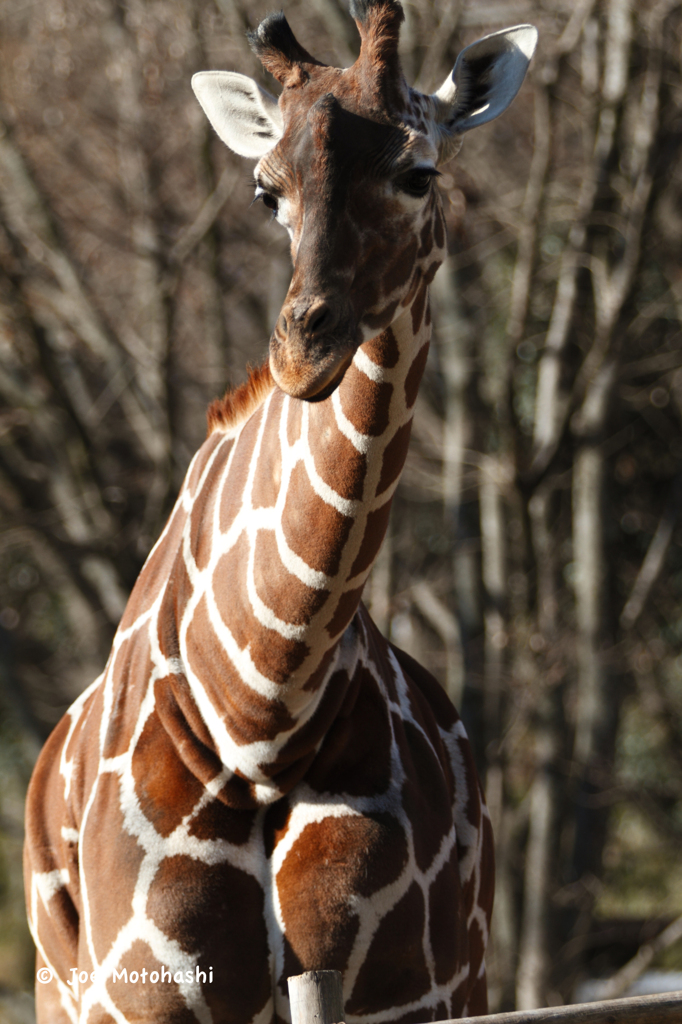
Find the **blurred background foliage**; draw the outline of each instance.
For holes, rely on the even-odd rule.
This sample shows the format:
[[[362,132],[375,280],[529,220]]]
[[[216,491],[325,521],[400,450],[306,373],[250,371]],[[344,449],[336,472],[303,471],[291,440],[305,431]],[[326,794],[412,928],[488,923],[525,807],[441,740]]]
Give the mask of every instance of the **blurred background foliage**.
[[[403,62],[408,78],[427,92],[439,86],[461,46],[492,30],[528,20],[540,28],[539,52],[519,98],[500,120],[473,133],[439,180],[449,225],[451,256],[434,283],[435,337],[414,423],[413,444],[384,547],[365,592],[381,628],[435,673],[463,712],[484,781],[497,839],[497,901],[489,966],[492,1010],[569,1002],[581,980],[608,977],[607,995],[622,992],[645,967],[681,967],[682,838],[682,431],[682,268],[682,3],[661,0],[404,0]],[[204,437],[206,404],[262,358],[291,273],[285,235],[251,200],[250,168],[214,138],[188,86],[194,70],[224,67],[250,74],[271,89],[244,36],[271,8],[265,0],[0,0],[0,1017],[29,1021],[33,953],[23,920],[20,868],[23,793],[39,746],[76,695],[101,671],[127,594],[167,515],[191,455]],[[324,62],[347,66],[357,53],[358,37],[343,0],[290,0],[285,11],[302,43]]]

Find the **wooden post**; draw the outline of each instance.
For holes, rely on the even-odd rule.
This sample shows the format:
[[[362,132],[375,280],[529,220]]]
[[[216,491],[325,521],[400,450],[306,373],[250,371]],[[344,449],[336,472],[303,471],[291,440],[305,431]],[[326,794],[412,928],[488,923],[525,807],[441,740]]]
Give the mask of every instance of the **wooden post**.
[[[292,1024],[341,1024],[344,1015],[343,1006],[341,974],[334,970],[309,971],[299,976],[288,977],[288,985],[291,1009]]]

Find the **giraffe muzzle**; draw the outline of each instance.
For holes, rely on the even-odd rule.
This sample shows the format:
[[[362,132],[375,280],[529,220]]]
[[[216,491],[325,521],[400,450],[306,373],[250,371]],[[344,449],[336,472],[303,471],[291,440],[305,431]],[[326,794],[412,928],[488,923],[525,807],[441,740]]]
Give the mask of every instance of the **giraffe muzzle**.
[[[350,303],[342,297],[332,296],[296,297],[285,302],[270,342],[270,369],[278,386],[292,397],[311,400],[327,397],[340,382],[357,348],[356,327]]]

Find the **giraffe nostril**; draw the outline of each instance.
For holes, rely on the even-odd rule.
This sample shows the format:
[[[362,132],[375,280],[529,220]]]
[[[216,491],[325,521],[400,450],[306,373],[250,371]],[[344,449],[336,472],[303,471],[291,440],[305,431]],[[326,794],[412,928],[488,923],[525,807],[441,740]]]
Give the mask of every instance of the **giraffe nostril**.
[[[287,302],[281,311],[277,324],[277,330],[281,337],[294,344],[318,343],[321,339],[330,334],[339,325],[340,313],[339,303],[334,296],[330,298],[305,296],[299,298],[294,302]]]
[[[317,309],[309,321],[308,328],[310,334],[319,334],[330,326],[332,318],[331,309],[327,306],[323,306]]]

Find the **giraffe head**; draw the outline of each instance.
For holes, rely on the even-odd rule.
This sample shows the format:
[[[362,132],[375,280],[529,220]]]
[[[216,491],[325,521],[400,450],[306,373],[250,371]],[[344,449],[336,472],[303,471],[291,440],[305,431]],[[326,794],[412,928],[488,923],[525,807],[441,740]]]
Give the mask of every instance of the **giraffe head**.
[[[408,306],[422,283],[428,284],[445,255],[444,221],[436,181],[438,165],[454,156],[463,133],[500,115],[518,92],[536,44],[537,31],[527,24],[495,33],[464,48],[441,89],[427,96],[407,86],[398,58],[398,41],[403,12],[398,0],[351,0],[351,9],[361,36],[361,53],[352,68],[338,69],[322,65],[297,42],[283,14],[269,15],[250,36],[251,45],[265,67],[283,86],[278,101],[247,76],[220,71],[198,73],[191,81],[197,97],[218,135],[236,153],[259,160],[255,167],[256,197],[261,199],[290,234],[294,273],[270,342],[270,367],[275,381],[288,395],[308,399],[324,398],[338,385],[358,346],[382,331]]]

